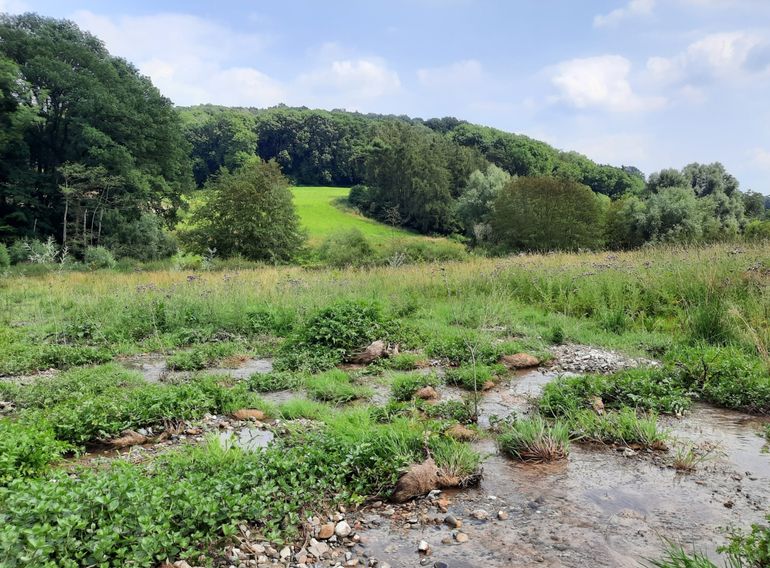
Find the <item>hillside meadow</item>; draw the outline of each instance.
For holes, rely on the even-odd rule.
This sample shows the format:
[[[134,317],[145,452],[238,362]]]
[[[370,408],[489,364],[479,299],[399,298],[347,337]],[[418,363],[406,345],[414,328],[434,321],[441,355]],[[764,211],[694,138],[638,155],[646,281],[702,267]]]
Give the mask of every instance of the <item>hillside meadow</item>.
[[[35,276],[4,276],[0,281],[0,430],[0,561],[6,566],[156,565],[181,559],[201,565],[228,565],[234,552],[273,546],[299,558],[333,560],[341,549],[303,548],[301,534],[322,534],[312,515],[347,509],[350,523],[376,499],[408,500],[433,487],[477,486],[482,462],[491,450],[514,461],[579,463],[600,459],[600,469],[613,472],[629,454],[658,476],[667,471],[704,472],[708,451],[673,437],[667,424],[684,416],[703,419],[703,405],[758,418],[762,429],[770,409],[769,361],[770,251],[767,246],[717,246],[697,248],[651,248],[625,253],[552,254],[354,269],[263,267],[235,270],[51,271]],[[562,378],[548,374],[549,365],[564,365],[559,348],[580,349],[580,344],[609,349],[658,365]],[[729,558],[760,559],[769,536],[756,511],[738,507],[733,514],[739,531],[731,536],[691,526],[703,542],[718,538]],[[506,390],[523,376],[518,366],[543,366],[534,376],[552,381],[526,404],[506,402]],[[681,496],[692,503],[726,482],[719,473],[701,473]],[[439,478],[416,485],[408,472],[422,463],[435,463]],[[269,440],[256,448],[221,442],[231,432]],[[683,523],[697,523],[695,512],[687,510],[680,524],[665,527],[666,538],[678,538]],[[665,557],[665,542],[625,552]],[[492,462],[488,483],[498,483],[507,474]],[[359,358],[379,343],[375,357]],[[681,551],[670,550],[671,566]],[[147,373],[160,364],[159,376]],[[428,499],[415,506],[433,507]]]

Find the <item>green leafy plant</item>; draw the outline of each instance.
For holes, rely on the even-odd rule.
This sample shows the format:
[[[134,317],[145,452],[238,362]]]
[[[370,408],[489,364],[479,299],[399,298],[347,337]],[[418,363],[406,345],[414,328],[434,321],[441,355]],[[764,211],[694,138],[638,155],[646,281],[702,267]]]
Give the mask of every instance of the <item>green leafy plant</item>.
[[[394,400],[399,401],[406,401],[411,400],[416,392],[423,387],[437,387],[441,382],[435,373],[426,374],[422,373],[399,373],[393,375],[391,379],[391,393]]]

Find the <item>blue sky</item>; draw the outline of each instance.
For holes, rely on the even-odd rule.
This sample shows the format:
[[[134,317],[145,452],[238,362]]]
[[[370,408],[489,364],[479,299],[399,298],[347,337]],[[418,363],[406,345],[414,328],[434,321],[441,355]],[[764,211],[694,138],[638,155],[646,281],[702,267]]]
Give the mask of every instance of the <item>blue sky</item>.
[[[742,188],[770,193],[770,0],[379,0],[187,1],[0,0],[0,10],[15,12],[29,10],[50,16],[71,18],[103,39],[112,53],[128,58],[177,104],[212,103],[263,107],[279,103],[431,117],[449,115],[543,139],[562,149],[576,150],[602,163],[635,165],[647,173],[666,167],[719,160],[741,181]]]

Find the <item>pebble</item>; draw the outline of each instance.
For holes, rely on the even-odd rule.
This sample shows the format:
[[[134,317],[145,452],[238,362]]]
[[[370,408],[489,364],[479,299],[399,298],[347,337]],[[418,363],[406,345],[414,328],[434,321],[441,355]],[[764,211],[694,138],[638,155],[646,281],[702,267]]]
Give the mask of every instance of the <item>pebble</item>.
[[[318,538],[324,540],[331,538],[335,533],[335,525],[332,523],[327,523],[320,526],[318,533]]]
[[[459,544],[465,543],[469,541],[469,536],[465,533],[459,532],[455,534],[455,539]]]
[[[509,513],[503,510],[499,510],[497,514],[498,519],[503,521],[508,519],[509,517]]]
[[[472,512],[471,515],[474,519],[482,521],[488,520],[489,514],[486,510],[482,509],[477,509]]]
[[[444,523],[448,526],[452,528],[458,528],[462,526],[462,521],[458,519],[452,514],[448,514],[444,519]]]
[[[426,540],[421,540],[418,545],[418,551],[422,553],[429,554],[431,549],[429,544]]]
[[[341,520],[343,521],[338,522],[336,526],[334,531],[337,537],[344,538],[350,535],[352,531],[352,529],[346,520]]]

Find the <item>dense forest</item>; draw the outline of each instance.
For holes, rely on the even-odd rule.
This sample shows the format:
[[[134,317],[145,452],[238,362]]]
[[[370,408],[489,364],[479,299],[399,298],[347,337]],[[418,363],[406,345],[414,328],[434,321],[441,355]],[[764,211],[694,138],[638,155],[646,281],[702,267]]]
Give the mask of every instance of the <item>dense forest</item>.
[[[292,234],[276,236],[272,241],[292,243],[288,250],[261,250],[234,246],[223,233],[240,231],[193,214],[206,227],[193,227],[198,236],[180,235],[182,243],[217,243],[216,249],[263,260],[289,260],[297,249],[300,236],[287,194],[289,184],[351,186],[350,205],[369,217],[426,234],[454,235],[475,249],[496,254],[519,250],[634,248],[650,242],[692,243],[739,238],[770,238],[769,199],[758,193],[741,191],[737,180],[719,163],[690,165],[645,176],[637,167],[600,165],[575,152],[563,152],[535,139],[451,118],[422,119],[280,106],[268,109],[209,107],[177,108],[128,62],[109,54],[103,43],[71,22],[28,15],[0,17],[0,241],[10,246],[12,260],[22,260],[50,238],[67,254],[79,259],[95,248],[118,257],[151,260],[171,255],[177,247],[176,223],[193,195],[198,195],[210,220],[223,217],[217,203],[237,210],[236,195],[266,206],[248,219],[261,218],[276,204],[275,230],[289,222]],[[238,179],[253,179],[258,194],[244,190]],[[274,162],[275,167],[262,167],[254,161]],[[246,166],[251,169],[239,177],[233,174]]]

